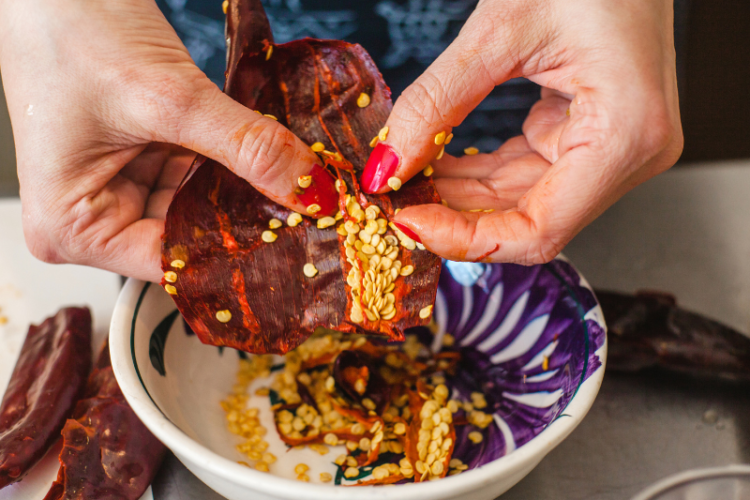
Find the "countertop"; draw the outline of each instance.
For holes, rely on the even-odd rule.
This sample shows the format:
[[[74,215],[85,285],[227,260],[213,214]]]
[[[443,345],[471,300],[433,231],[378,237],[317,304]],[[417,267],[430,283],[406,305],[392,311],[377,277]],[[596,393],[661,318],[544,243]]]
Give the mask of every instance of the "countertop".
[[[640,289],[656,289],[674,293],[682,306],[713,317],[746,333],[750,331],[750,161],[675,168],[635,189],[577,236],[564,252],[595,287],[630,292]],[[529,475],[505,495],[501,500],[626,500],[645,487],[670,474],[692,468],[750,462],[750,391],[731,384],[704,381],[656,372],[631,375],[607,373],[599,396],[584,422]],[[222,499],[196,479],[171,455],[153,485],[155,500],[218,500]],[[719,419],[707,418],[715,412]]]

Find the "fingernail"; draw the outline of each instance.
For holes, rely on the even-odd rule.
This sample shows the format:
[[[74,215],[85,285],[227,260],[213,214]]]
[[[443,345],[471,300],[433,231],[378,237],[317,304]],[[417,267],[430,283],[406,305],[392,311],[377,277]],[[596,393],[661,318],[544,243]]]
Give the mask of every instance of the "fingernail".
[[[388,179],[393,176],[399,164],[400,160],[398,156],[395,152],[389,145],[382,143],[378,143],[369,157],[360,179],[362,189],[365,193],[370,194],[377,192],[387,185]]]
[[[338,205],[338,197],[333,179],[324,168],[315,164],[309,174],[312,178],[311,183],[307,188],[304,188],[302,193],[298,195],[298,200],[307,207],[315,204],[319,206],[320,210],[314,213],[306,213],[305,215],[325,216],[330,215],[335,211]]]
[[[415,242],[422,243],[422,242],[418,235],[405,225],[394,221],[394,225],[403,233],[407,236],[415,241]]]

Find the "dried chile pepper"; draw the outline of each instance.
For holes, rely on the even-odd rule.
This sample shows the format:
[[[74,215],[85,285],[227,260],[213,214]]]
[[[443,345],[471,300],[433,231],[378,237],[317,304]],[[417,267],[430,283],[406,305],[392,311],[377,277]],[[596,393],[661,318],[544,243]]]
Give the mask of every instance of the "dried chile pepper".
[[[429,314],[422,318],[419,313],[434,304],[441,259],[428,252],[395,244],[400,266],[389,278],[395,287],[377,300],[362,300],[367,291],[365,265],[360,257],[350,257],[352,242],[336,228],[352,218],[349,209],[373,209],[384,222],[405,206],[440,202],[432,178],[419,175],[388,195],[363,195],[356,183],[370,153],[370,144],[391,111],[390,92],[369,55],[360,46],[343,42],[306,39],[275,46],[268,21],[259,0],[234,0],[229,3],[227,22],[228,54],[226,93],[249,108],[272,115],[308,144],[323,143],[327,175],[335,175],[353,196],[347,206],[343,193],[339,204],[344,220],[321,230],[308,218],[298,225],[277,228],[275,241],[267,244],[260,239],[272,219],[285,221],[293,212],[271,201],[221,164],[199,156],[187,180],[177,192],[168,211],[162,249],[163,286],[171,294],[181,313],[202,342],[257,353],[285,353],[302,343],[318,326],[345,332],[372,332],[402,341],[404,329],[429,322]],[[311,278],[302,269],[311,262],[318,272]],[[356,102],[361,94],[368,94],[369,105],[362,107]]]
[[[61,469],[45,500],[86,500],[102,498],[115,498],[123,500],[138,500],[151,483],[163,459],[166,449],[150,432],[138,418],[126,401],[115,378],[111,365],[108,346],[106,343],[89,378],[84,397],[76,406],[72,418],[67,421],[62,431],[63,447],[60,456]]]
[[[70,308],[62,310],[38,326],[31,325],[0,407],[0,488],[20,480],[44,455],[57,439],[62,428],[83,391],[91,365],[91,315],[88,308]]]

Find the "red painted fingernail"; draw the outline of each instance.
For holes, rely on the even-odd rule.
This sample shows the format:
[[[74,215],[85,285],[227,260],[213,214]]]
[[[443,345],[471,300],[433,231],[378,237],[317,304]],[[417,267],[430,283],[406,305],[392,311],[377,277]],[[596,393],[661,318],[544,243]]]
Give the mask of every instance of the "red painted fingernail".
[[[298,199],[307,207],[311,205],[316,204],[320,206],[320,210],[313,214],[308,213],[304,215],[324,216],[332,214],[338,208],[338,196],[332,176],[322,167],[315,164],[309,174],[312,178],[311,183],[308,187],[303,189],[303,193],[298,195]]]
[[[407,236],[415,241],[420,243],[422,242],[418,235],[405,225],[394,221],[394,225],[402,232]]]
[[[361,177],[360,181],[363,191],[368,194],[376,193],[386,186],[389,178],[393,176],[399,164],[400,160],[398,156],[393,149],[389,145],[382,143],[378,143],[369,157]]]

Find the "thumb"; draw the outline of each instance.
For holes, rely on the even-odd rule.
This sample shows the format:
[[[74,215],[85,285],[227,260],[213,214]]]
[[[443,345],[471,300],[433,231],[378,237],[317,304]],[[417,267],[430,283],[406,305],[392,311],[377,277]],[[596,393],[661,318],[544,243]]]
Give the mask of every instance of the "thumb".
[[[452,138],[452,129],[460,124],[466,117],[497,85],[510,78],[514,68],[508,49],[491,42],[491,38],[501,38],[496,33],[488,34],[478,19],[480,11],[476,11],[455,40],[421,76],[404,91],[397,101],[361,176],[361,186],[366,193],[382,193],[391,189],[388,180],[394,176],[403,183],[426,167],[432,160],[441,158],[445,147]],[[390,181],[398,186],[398,182]]]
[[[166,121],[158,128],[165,132],[156,140],[180,145],[219,162],[244,179],[270,199],[302,214],[317,217],[330,215],[336,210],[338,198],[333,178],[323,167],[323,163],[315,153],[293,133],[269,115],[264,116],[238,103],[222,92],[214,84],[210,86],[182,105],[177,113],[167,113]]]

